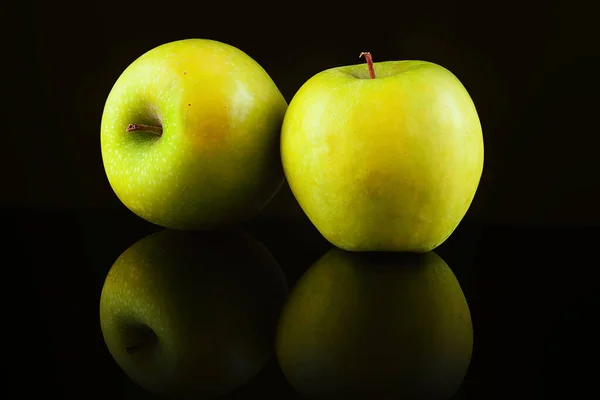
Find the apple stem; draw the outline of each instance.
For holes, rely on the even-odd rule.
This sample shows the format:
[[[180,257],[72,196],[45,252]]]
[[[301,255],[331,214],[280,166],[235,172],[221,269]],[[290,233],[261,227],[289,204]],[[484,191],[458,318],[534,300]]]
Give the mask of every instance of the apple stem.
[[[153,332],[141,340],[139,342],[128,345],[125,346],[125,350],[128,354],[132,354],[138,352],[141,348],[146,347],[151,344],[156,342],[156,336]]]
[[[366,60],[369,72],[370,77],[371,79],[375,79],[375,75],[373,62],[371,53],[369,52],[361,52],[359,56],[359,58],[363,57],[364,56]]]
[[[136,352],[146,344],[146,342],[140,342],[142,343],[138,343],[131,345],[125,347],[125,351],[129,354],[132,354]]]
[[[129,124],[125,132],[142,131],[152,133],[158,136],[161,136],[163,132],[163,128],[158,126],[154,126],[142,124]]]

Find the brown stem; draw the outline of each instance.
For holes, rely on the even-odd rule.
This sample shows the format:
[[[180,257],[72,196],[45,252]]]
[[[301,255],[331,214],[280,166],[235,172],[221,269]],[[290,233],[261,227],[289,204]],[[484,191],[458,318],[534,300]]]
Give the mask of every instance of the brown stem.
[[[142,131],[152,133],[158,136],[161,136],[163,132],[163,128],[159,126],[154,126],[142,124],[129,124],[125,132]]]
[[[141,349],[145,347],[147,347],[151,345],[156,344],[157,340],[157,338],[153,331],[151,332],[137,342],[130,344],[125,346],[125,350],[128,354],[132,354],[137,352]]]
[[[125,350],[128,354],[132,354],[136,352],[147,344],[146,342],[142,342],[131,345],[125,346]]]
[[[361,52],[359,56],[359,58],[360,58],[364,56],[366,60],[369,72],[369,74],[371,79],[375,79],[375,75],[373,62],[372,57],[370,52]]]

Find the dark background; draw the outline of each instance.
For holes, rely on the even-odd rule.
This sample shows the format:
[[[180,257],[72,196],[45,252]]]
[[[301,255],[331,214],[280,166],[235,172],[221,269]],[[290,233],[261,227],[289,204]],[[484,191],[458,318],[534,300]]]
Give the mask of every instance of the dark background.
[[[288,101],[305,80],[325,68],[357,63],[360,51],[371,51],[375,60],[422,59],[444,65],[462,81],[477,106],[483,127],[486,157],[482,180],[472,207],[456,233],[437,251],[455,271],[471,307],[476,335],[474,358],[462,392],[463,398],[577,398],[590,389],[598,369],[595,359],[597,331],[590,319],[598,314],[597,260],[594,253],[600,225],[598,171],[599,37],[593,10],[577,2],[384,2],[336,3],[280,2],[275,4],[216,2],[117,2],[113,0],[87,3],[25,2],[2,14],[6,23],[17,21],[17,30],[6,33],[3,56],[10,72],[5,76],[4,140],[2,206],[9,268],[25,272],[18,285],[14,321],[10,325],[18,355],[14,368],[21,391],[42,390],[59,398],[122,398],[126,381],[103,345],[96,310],[103,279],[115,258],[131,244],[157,228],[128,213],[113,193],[103,172],[99,131],[104,102],[119,74],[139,55],[164,42],[194,37],[220,40],[244,50],[267,70]],[[292,282],[329,247],[302,215],[285,188],[252,227],[276,257]],[[269,367],[256,391],[288,390],[280,383],[276,366]]]

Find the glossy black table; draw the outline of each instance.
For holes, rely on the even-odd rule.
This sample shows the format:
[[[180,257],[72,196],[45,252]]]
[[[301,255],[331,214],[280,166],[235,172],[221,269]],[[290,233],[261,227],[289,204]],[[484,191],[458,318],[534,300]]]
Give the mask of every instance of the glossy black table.
[[[475,337],[472,360],[465,380],[453,399],[536,398],[576,398],[591,389],[597,368],[593,357],[598,330],[593,322],[598,313],[597,270],[598,262],[593,251],[598,235],[593,227],[518,227],[484,225],[465,219],[451,237],[435,251],[447,262],[459,281],[471,310]],[[47,393],[59,398],[151,399],[155,398],[132,383],[113,360],[105,345],[99,323],[99,299],[106,274],[119,255],[133,243],[162,228],[149,224],[126,211],[112,212],[33,211],[15,209],[4,212],[8,235],[5,245],[29,274],[20,290],[27,311],[19,316],[19,338],[28,357],[23,357],[21,370]],[[239,226],[265,245],[279,264],[291,288],[314,262],[332,247],[305,218],[257,218]],[[272,357],[257,377],[222,399],[248,399],[274,396],[279,399],[296,399],[296,395]]]

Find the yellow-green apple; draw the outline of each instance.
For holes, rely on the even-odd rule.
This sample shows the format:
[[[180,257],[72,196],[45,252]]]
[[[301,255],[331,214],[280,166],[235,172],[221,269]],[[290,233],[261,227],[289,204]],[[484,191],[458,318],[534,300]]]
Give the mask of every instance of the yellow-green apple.
[[[222,231],[188,232],[176,230],[164,230],[144,238],[127,249],[116,261],[106,277],[100,300],[100,319],[103,336],[110,353],[125,373],[141,387],[153,393],[176,399],[202,399],[224,394],[240,386],[255,376],[272,356],[276,325],[287,291],[287,284],[280,268],[267,249],[255,239],[240,231]]]
[[[433,400],[448,399],[460,388],[469,366],[472,352],[473,332],[469,308],[459,283],[448,265],[434,252],[418,253],[350,252],[335,247],[319,259],[300,279],[290,294],[280,318],[276,340],[276,352],[280,366],[290,384],[303,396],[310,399],[376,399]]]
[[[264,69],[246,53],[228,44],[206,39],[187,39],[163,44],[145,53],[128,66],[115,83],[106,101],[101,124],[101,147],[104,166],[110,185],[123,204],[137,215],[155,224],[166,227],[187,230],[221,227],[254,215],[273,197],[283,182],[279,145],[281,127],[287,104],[276,85]]]
[[[449,237],[465,215],[474,197],[482,174],[484,155],[482,129],[474,103],[464,86],[450,71],[434,63],[414,60],[373,63],[370,54],[366,53],[368,63],[334,68],[320,72],[305,82],[290,102],[282,127],[281,152],[284,171],[291,189],[299,204],[320,233],[337,247],[351,251],[391,251],[424,252],[433,250]]]

